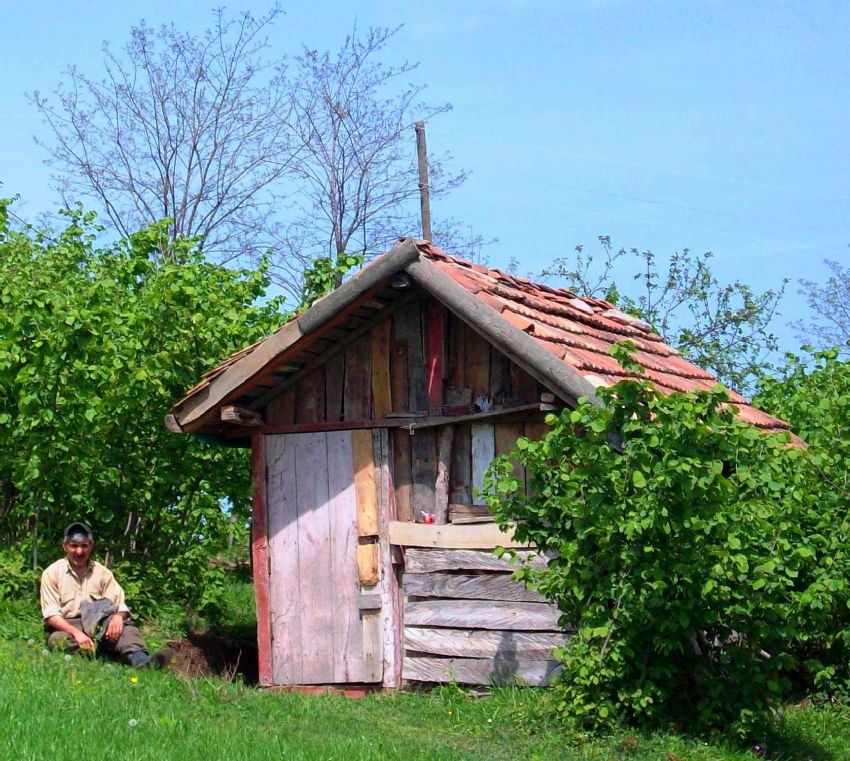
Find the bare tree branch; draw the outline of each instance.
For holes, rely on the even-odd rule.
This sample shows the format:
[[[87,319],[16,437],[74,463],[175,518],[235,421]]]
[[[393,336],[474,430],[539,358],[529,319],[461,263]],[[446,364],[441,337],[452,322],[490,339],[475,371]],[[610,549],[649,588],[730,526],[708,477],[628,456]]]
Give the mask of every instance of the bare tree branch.
[[[381,54],[398,29],[372,28],[361,35],[356,28],[335,53],[306,49],[293,61],[293,73],[287,80],[294,104],[293,130],[299,149],[296,170],[300,183],[296,197],[301,199],[297,217],[287,228],[281,240],[283,247],[298,254],[305,261],[319,256],[334,259],[344,251],[369,256],[386,249],[396,236],[416,231],[415,200],[418,195],[418,177],[415,164],[413,123],[449,111],[450,105],[430,106],[420,101],[425,85],[400,84],[418,65],[405,62],[390,67],[380,61]],[[464,172],[449,173],[443,169],[444,158],[430,157],[432,171],[440,180],[432,185],[432,198],[439,197],[465,180]]]
[[[604,254],[601,263],[577,245],[574,257],[556,259],[542,276],[563,279],[567,286],[584,295],[601,297],[649,323],[673,346],[698,365],[710,371],[724,383],[744,393],[750,391],[757,376],[770,369],[769,357],[777,348],[777,340],[770,328],[788,281],[783,280],[777,288],[758,293],[740,280],[724,284],[718,281],[710,266],[712,254],[708,252],[696,257],[687,249],[672,254],[665,270],[651,251],[614,249],[608,236],[601,236],[599,240]],[[636,288],[620,288],[613,277],[619,261],[639,263],[640,271],[631,276]]]
[[[205,251],[218,262],[261,252],[274,241],[269,225],[282,180],[291,170],[294,160],[289,123],[292,101],[281,77],[282,61],[264,62],[265,30],[283,12],[277,6],[260,18],[248,13],[228,18],[222,10],[215,11],[213,25],[199,36],[181,31],[172,25],[153,30],[142,23],[131,30],[130,40],[119,53],[104,45],[105,77],[97,81],[70,67],[65,73],[65,82],[49,100],[34,92],[31,97],[50,128],[55,142],[46,146],[55,179],[65,201],[94,198],[117,230],[125,235],[142,225],[166,217],[173,220],[171,236],[202,236]]]
[[[833,260],[825,260],[825,264],[831,273],[826,282],[822,284],[809,280],[800,280],[800,293],[804,295],[814,316],[811,320],[794,322],[794,327],[800,331],[800,339],[806,344],[818,349],[837,348],[840,354],[847,356],[850,352],[850,269]]]

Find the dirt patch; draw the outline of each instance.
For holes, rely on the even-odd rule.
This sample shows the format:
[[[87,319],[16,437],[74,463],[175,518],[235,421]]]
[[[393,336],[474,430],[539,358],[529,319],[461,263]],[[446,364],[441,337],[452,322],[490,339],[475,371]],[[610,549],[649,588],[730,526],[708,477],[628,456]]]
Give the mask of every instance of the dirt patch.
[[[205,677],[214,676],[228,678],[240,676],[246,684],[256,684],[258,680],[258,655],[256,642],[240,641],[230,637],[207,632],[200,633],[194,632],[184,638],[168,641],[168,645],[174,652],[174,658],[170,666],[173,672],[192,677]]]

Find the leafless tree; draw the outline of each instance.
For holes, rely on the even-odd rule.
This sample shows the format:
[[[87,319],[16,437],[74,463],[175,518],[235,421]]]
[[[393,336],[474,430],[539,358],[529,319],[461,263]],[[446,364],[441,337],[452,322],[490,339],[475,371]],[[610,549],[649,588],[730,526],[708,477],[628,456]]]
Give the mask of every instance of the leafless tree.
[[[247,260],[272,247],[272,277],[297,301],[301,293],[303,272],[318,256],[333,263],[347,253],[367,256],[387,249],[396,236],[418,233],[414,122],[445,113],[450,105],[430,106],[420,101],[425,85],[408,83],[418,64],[384,64],[388,43],[399,29],[354,30],[333,53],[307,49],[290,61],[277,51],[268,59],[267,31],[282,12],[278,6],[259,19],[248,13],[233,17],[216,10],[210,28],[198,36],[167,25],[153,30],[143,23],[132,28],[129,42],[117,53],[104,44],[105,77],[97,80],[71,67],[53,97],[31,96],[53,133],[47,149],[57,185],[67,205],[92,198],[120,234],[126,235],[144,224],[170,217],[174,236],[201,236],[203,251],[214,261]],[[447,171],[447,157],[430,156],[430,196],[436,200],[465,179],[465,173]]]
[[[267,28],[282,12],[276,7],[259,19],[248,13],[229,18],[222,10],[215,11],[212,25],[198,37],[169,25],[153,30],[143,23],[132,28],[129,42],[117,53],[104,43],[105,77],[95,80],[73,67],[66,71],[65,80],[50,99],[33,92],[31,97],[52,131],[53,143],[45,144],[56,183],[66,203],[73,204],[84,198],[93,199],[123,236],[150,222],[170,217],[174,236],[201,236],[204,251],[218,262],[262,250],[272,242],[269,234],[280,180],[292,169],[293,155],[289,125],[291,98],[280,75],[280,60],[264,62]]]
[[[824,284],[809,280],[800,280],[800,293],[805,296],[811,312],[811,319],[794,322],[794,326],[799,332],[799,337],[803,343],[819,349],[837,348],[842,356],[846,357],[850,352],[850,267],[843,266],[835,260],[824,260],[830,274]]]
[[[414,121],[428,119],[450,110],[450,105],[430,106],[420,101],[425,85],[404,83],[418,65],[403,61],[393,65],[385,65],[386,46],[399,29],[373,28],[362,34],[355,29],[335,52],[305,49],[294,60],[287,88],[292,94],[294,105],[292,125],[299,150],[295,167],[300,185],[293,197],[300,200],[296,215],[287,228],[281,243],[293,257],[290,261],[303,263],[318,256],[334,259],[344,252],[370,255],[385,250],[398,235],[417,233],[418,177],[415,162]],[[465,172],[447,172],[445,157],[429,157],[431,199],[438,198],[464,180]]]

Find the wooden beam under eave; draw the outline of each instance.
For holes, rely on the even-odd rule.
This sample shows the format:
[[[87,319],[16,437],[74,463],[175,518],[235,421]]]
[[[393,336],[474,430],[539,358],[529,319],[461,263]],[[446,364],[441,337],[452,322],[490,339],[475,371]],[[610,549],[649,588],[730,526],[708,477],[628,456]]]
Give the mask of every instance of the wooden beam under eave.
[[[263,416],[259,413],[250,409],[233,405],[229,405],[220,408],[220,418],[223,422],[231,424],[249,427],[258,427],[264,424]]]
[[[168,430],[174,433],[181,434],[185,432],[177,420],[177,418],[173,414],[167,413],[164,418],[165,425]]]

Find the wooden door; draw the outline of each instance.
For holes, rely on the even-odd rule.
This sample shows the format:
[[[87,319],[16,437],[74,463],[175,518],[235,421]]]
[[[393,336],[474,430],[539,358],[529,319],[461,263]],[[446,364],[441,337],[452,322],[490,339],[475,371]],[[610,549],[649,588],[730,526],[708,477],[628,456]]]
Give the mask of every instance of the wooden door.
[[[386,531],[379,531],[389,518],[383,475],[386,471],[386,433],[361,430],[275,435],[266,437],[267,500],[270,572],[270,600],[272,672],[273,684],[331,684],[385,682],[385,666],[391,663],[398,636],[393,576]]]

